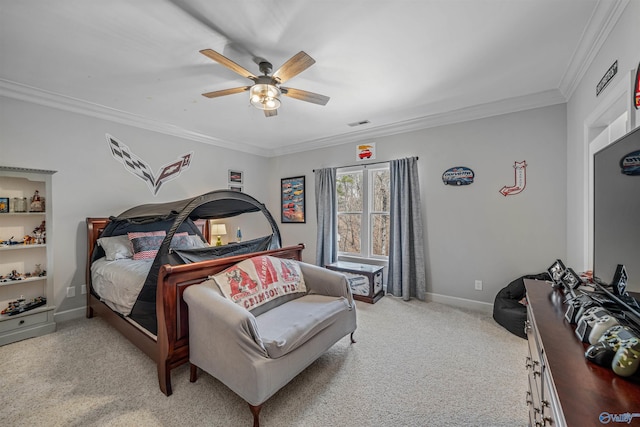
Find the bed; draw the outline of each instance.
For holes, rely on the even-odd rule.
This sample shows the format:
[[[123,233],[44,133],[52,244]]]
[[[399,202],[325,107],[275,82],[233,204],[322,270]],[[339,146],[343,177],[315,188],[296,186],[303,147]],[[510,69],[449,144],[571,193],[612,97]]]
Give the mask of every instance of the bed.
[[[86,278],[88,287],[86,317],[100,316],[156,362],[160,389],[165,395],[172,395],[170,371],[189,361],[189,340],[188,307],[183,298],[183,292],[189,286],[203,282],[209,277],[245,259],[259,255],[267,255],[301,261],[304,244],[281,248],[278,226],[265,206],[247,194],[228,190],[218,190],[194,198],[168,203],[143,205],[132,208],[115,217],[87,218],[87,255]],[[217,247],[178,248],[173,246],[176,236],[187,234],[203,241],[208,241],[207,219],[216,219],[239,215],[248,212],[262,212],[272,228],[272,234],[259,239]],[[163,230],[160,246],[152,259],[147,259],[145,268],[140,268],[136,263],[121,259],[105,262],[106,246],[98,244],[99,239],[124,236],[131,232],[151,233]],[[137,297],[118,300],[110,296],[127,293],[106,291],[111,285],[105,285],[99,275],[110,277],[113,283],[125,282],[116,270],[109,270],[109,266],[132,268],[138,277],[134,286],[140,288]],[[102,284],[94,286],[94,279]]]

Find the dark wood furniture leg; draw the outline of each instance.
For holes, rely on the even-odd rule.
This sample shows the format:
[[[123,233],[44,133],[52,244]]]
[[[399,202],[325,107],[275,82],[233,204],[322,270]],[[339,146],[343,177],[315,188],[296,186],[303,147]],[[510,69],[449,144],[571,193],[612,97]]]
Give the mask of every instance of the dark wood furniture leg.
[[[356,332],[352,332],[350,335],[351,344],[352,343],[356,343],[356,340],[354,338],[354,333]]]
[[[190,363],[190,382],[196,382],[197,378],[198,367],[192,363]]]
[[[256,406],[249,404],[249,406],[254,418],[253,427],[259,427],[259,414],[261,410],[263,404]]]

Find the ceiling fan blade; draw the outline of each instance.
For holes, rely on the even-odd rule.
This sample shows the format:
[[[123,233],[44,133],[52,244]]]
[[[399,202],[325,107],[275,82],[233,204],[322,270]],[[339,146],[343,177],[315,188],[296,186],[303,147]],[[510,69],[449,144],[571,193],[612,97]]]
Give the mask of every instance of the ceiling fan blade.
[[[277,109],[273,109],[275,110],[264,110],[264,113],[265,117],[272,117],[277,115]]]
[[[221,54],[211,49],[204,49],[199,52],[226,67],[240,75],[255,81],[257,77],[243,67]]]
[[[286,62],[271,76],[276,79],[281,83],[283,83],[297,75],[311,66],[315,63],[315,60],[303,51],[301,51]]]
[[[244,87],[239,87],[222,90],[210,92],[202,94],[204,96],[209,98],[213,98],[223,96],[234,94],[242,92],[247,91],[252,87],[250,86],[242,86]]]
[[[280,87],[282,94],[292,98],[320,105],[326,105],[330,99],[330,97],[315,93],[297,89],[292,88]]]

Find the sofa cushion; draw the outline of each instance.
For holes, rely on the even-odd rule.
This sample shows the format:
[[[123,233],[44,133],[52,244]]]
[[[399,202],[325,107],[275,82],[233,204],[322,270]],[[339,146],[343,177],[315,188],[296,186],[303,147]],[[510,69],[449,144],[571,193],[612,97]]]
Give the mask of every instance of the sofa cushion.
[[[294,294],[304,295],[307,291],[300,267],[296,261],[268,256],[259,256],[247,259],[213,276],[223,295],[227,298],[247,309],[252,310],[271,301]]]
[[[265,348],[270,358],[279,358],[298,348],[321,331],[333,324],[336,320],[339,313],[350,309],[348,302],[344,297],[339,297],[311,294],[285,303],[261,315],[256,317],[257,328]]]

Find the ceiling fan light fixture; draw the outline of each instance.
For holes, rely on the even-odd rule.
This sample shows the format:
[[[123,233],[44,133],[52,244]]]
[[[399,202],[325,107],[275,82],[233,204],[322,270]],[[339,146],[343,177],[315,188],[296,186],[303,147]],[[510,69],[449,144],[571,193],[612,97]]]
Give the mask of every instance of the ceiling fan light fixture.
[[[280,107],[281,103],[279,98],[281,94],[281,90],[277,86],[270,84],[259,83],[252,86],[250,90],[250,103],[255,107],[262,110],[274,110]]]

